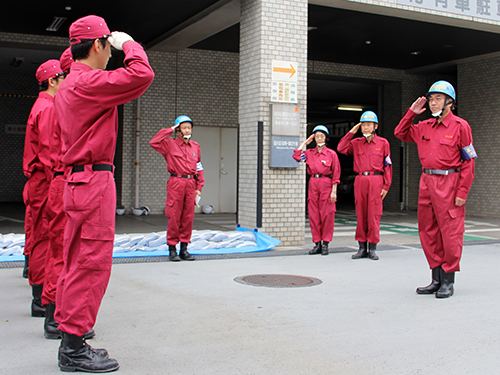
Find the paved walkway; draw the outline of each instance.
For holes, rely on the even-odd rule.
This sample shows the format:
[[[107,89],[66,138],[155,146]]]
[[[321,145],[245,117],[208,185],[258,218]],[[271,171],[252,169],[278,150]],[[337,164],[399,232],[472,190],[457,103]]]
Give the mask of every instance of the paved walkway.
[[[414,287],[428,283],[430,276],[422,250],[405,248],[380,252],[381,260],[350,260],[350,253],[337,253],[326,256],[288,256],[208,261],[116,264],[95,327],[97,334],[91,345],[105,348],[122,364],[118,374],[287,374],[395,375],[408,374],[498,374],[499,331],[498,264],[500,260],[500,245],[465,246],[461,272],[457,275],[455,296],[445,300],[415,294]],[[0,339],[1,374],[59,374],[57,363],[58,342],[43,339],[43,319],[29,317],[30,289],[17,268],[0,269]],[[285,274],[319,278],[321,285],[299,288],[273,288],[249,286],[235,282],[235,277],[256,274]]]

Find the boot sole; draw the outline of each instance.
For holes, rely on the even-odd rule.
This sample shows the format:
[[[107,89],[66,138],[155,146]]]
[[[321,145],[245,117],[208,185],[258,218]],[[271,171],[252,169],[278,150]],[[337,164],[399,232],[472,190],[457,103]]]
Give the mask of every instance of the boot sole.
[[[97,370],[92,370],[74,366],[63,366],[59,365],[60,369],[60,371],[65,372],[73,372],[77,371],[93,373],[103,373],[112,372],[118,370],[120,366],[118,365],[115,367],[109,369]]]
[[[61,339],[62,337],[60,333],[56,334],[57,333],[52,333],[44,332],[44,337],[47,339],[52,340]]]

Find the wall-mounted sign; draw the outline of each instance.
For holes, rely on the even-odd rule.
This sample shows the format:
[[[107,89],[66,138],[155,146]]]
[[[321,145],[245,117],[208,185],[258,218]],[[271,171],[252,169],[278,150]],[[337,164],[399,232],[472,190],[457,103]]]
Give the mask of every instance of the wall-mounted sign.
[[[298,168],[299,164],[292,158],[293,152],[300,144],[300,110],[298,106],[293,104],[288,104],[274,103],[270,105],[271,113],[271,128],[270,167],[279,168]]]
[[[297,82],[298,82],[297,75],[298,66],[296,62],[275,60],[272,60],[272,71],[271,94],[271,102],[298,103]]]
[[[397,4],[427,9],[473,17],[482,18],[498,21],[500,21],[500,2],[489,0],[397,0]]]

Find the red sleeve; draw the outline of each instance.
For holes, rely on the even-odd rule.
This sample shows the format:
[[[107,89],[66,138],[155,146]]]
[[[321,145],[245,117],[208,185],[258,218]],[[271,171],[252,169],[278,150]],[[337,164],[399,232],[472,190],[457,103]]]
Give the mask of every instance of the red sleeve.
[[[333,157],[332,166],[332,176],[333,174],[332,181],[332,185],[340,183],[341,168],[338,156],[335,151],[332,150]]]
[[[201,170],[197,172],[198,175],[196,183],[196,190],[200,191],[201,192],[205,182],[204,175],[204,170]],[[198,159],[198,163],[201,163],[201,149],[198,145],[198,153],[199,157]]]
[[[173,129],[171,128],[167,128],[169,129],[162,129],[151,139],[149,143],[151,147],[153,147],[156,151],[165,156],[169,151],[169,145],[167,141],[167,140],[171,135],[173,133]]]
[[[398,125],[395,129],[394,134],[397,138],[403,141],[408,142],[415,142],[415,137],[418,130],[417,126],[414,125],[412,126],[413,119],[417,116],[411,109],[408,109]]]
[[[45,173],[50,179],[52,174],[52,169],[50,157],[50,136],[53,122],[55,122],[55,111],[53,105],[51,105],[40,112],[38,123],[38,158],[43,165]]]
[[[384,173],[383,178],[384,176],[384,182],[383,189],[387,191],[389,191],[390,185],[391,187],[393,174],[392,164],[389,164],[384,167]],[[387,140],[384,151],[384,158],[390,157],[390,145],[388,141]]]
[[[123,44],[123,50],[125,54],[124,63],[126,67],[110,71],[95,69],[85,88],[89,91],[89,94],[99,98],[99,104],[104,108],[111,108],[128,102],[142,95],[153,81],[154,73],[150,65],[145,50],[136,42],[130,41]]]
[[[301,158],[302,149],[295,149],[293,154],[292,157],[298,162],[300,162]]]
[[[353,149],[352,142],[351,142],[354,136],[354,134],[349,131],[348,131],[346,135],[340,140],[337,147],[337,151],[343,154],[348,155],[352,155],[353,153]]]
[[[458,197],[466,200],[472,184],[474,176],[475,159],[471,158],[463,162],[460,168],[460,177],[459,184],[456,195]],[[460,120],[465,122],[461,123],[460,140],[460,148],[472,145],[473,142],[471,129],[468,123],[463,120]]]

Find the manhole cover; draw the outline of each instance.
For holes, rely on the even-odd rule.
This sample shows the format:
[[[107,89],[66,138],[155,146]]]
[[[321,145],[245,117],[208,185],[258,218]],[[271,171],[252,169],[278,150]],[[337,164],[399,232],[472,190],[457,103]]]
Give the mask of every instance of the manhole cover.
[[[272,274],[258,274],[256,275],[239,276],[234,279],[237,282],[244,284],[255,286],[286,288],[305,287],[317,285],[322,283],[322,281],[316,278],[301,276],[294,275]]]

